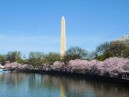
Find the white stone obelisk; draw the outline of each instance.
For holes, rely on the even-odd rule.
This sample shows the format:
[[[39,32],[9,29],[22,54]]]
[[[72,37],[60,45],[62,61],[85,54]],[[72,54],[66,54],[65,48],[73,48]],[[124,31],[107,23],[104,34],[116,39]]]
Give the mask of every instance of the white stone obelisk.
[[[66,34],[65,30],[66,32],[65,25],[65,20],[64,15],[61,20],[61,41],[60,54],[62,57],[65,55],[66,49]]]

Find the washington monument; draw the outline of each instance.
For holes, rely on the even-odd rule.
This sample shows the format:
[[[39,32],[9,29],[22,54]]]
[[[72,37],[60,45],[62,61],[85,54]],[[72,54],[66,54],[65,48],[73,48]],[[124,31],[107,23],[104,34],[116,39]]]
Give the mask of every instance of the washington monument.
[[[61,23],[61,41],[60,54],[62,56],[64,56],[66,51],[66,34],[65,29],[66,31],[65,26],[65,20],[64,16],[62,16]]]

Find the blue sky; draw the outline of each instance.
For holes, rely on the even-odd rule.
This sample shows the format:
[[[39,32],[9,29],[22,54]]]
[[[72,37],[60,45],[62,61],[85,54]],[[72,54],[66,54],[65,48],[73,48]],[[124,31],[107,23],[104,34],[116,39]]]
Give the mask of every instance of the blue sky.
[[[89,51],[93,51],[99,44],[104,42],[113,40],[123,36],[123,35],[128,34],[129,34],[129,0],[0,0],[0,53],[3,54],[7,53],[9,51],[13,51],[15,50],[20,51],[24,54],[27,54],[27,52],[34,51],[38,51],[47,53],[51,51],[55,52],[59,52],[60,48],[60,26],[61,18],[64,14],[66,22],[67,45],[67,49],[72,46],[78,46],[85,49]]]

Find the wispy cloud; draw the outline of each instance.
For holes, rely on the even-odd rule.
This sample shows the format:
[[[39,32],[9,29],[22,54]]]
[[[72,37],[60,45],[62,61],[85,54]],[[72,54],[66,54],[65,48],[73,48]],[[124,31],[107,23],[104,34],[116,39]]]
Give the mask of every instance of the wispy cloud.
[[[59,52],[60,48],[60,38],[59,36],[41,35],[21,35],[17,34],[13,35],[5,34],[0,34],[0,45],[1,45],[0,49],[0,53],[6,53],[10,51],[20,51],[26,54],[27,53],[31,51],[37,51],[44,52],[46,53],[51,51],[58,52]],[[106,41],[108,41],[112,40],[112,39],[108,37],[103,35],[93,36],[82,36],[78,35],[80,36],[75,35],[71,36],[72,35],[67,35],[67,48],[71,47],[72,46],[79,46],[89,51],[91,51],[95,49],[97,45]]]
[[[84,36],[77,35],[79,36],[75,35],[77,36],[71,36],[67,37],[68,39],[67,40],[69,48],[71,46],[79,46],[89,51],[91,51],[95,50],[96,46],[97,46],[102,43],[105,42],[109,42],[113,40],[113,39],[109,37],[111,36],[105,35],[101,35],[103,34],[99,35],[89,36],[82,35]]]
[[[0,43],[1,47],[0,49],[1,53],[4,52],[13,51],[15,50],[24,52],[37,51],[47,52],[51,50],[52,51],[58,51],[56,50],[60,47],[56,44],[59,43],[59,39],[58,38],[53,36],[54,37],[50,36],[37,36],[21,35],[13,35],[1,34],[0,37]]]

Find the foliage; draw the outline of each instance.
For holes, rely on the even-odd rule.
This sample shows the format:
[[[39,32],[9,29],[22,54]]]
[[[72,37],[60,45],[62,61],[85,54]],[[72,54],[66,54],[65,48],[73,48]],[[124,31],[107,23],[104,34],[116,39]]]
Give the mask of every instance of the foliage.
[[[63,69],[68,72],[84,73],[87,73],[97,75],[103,76],[118,77],[129,72],[129,59],[114,57],[113,58],[109,58],[103,61],[93,60],[90,61],[86,60],[79,60],[81,59],[71,60],[67,63],[69,64],[63,66],[63,63],[59,62],[55,62],[55,63],[52,69],[54,70],[58,69],[63,70]]]
[[[45,54],[41,52],[30,52],[29,55],[28,61],[27,59],[26,62],[33,65],[34,66],[40,66],[41,65],[44,58],[45,58]]]
[[[0,55],[0,64],[4,65],[5,63],[5,55]]]
[[[63,58],[64,62],[67,62],[71,60],[78,59],[85,59],[87,55],[87,51],[86,50],[79,47],[73,47],[69,48],[66,52],[66,54]]]
[[[102,44],[100,44],[96,49],[96,53],[97,51],[98,55],[105,53],[103,52],[108,52],[110,48],[110,43],[106,42]]]
[[[28,57],[29,58],[25,59],[21,57],[21,52],[17,51],[9,52],[5,55],[0,55],[0,60],[1,64],[5,64],[6,61],[15,62],[17,62],[23,64],[30,64],[34,66],[34,67],[37,66],[42,66],[43,64],[47,64],[51,65],[56,61],[60,61],[65,63],[66,64],[71,60],[79,59],[83,59],[92,60],[96,59],[100,61],[102,61],[108,58],[113,57],[120,57],[129,58],[129,46],[127,46],[120,44],[112,44],[108,42],[106,42],[104,43],[99,45],[96,49],[96,51],[90,53],[89,54],[86,50],[79,47],[72,47],[67,50],[65,56],[61,57],[60,54],[53,52],[51,52],[47,54],[45,54],[41,52],[30,52]]]
[[[106,58],[113,57],[121,57],[128,58],[129,56],[129,46],[128,46],[121,44],[115,44],[107,43],[108,42],[101,44],[96,48],[96,52],[97,56],[96,54],[96,59],[101,60],[105,60]]]
[[[125,58],[129,58],[129,47],[125,48],[127,49],[124,49],[123,54],[124,59]]]
[[[51,65],[56,61],[60,61],[61,60],[60,55],[60,54],[52,52],[51,52],[45,56],[44,63],[46,63],[50,65]]]
[[[96,58],[97,56],[97,52],[93,51],[92,52],[88,52],[87,58],[85,59],[89,60],[92,60]]]
[[[12,51],[14,52],[8,52],[6,56],[6,60],[12,62],[14,62],[21,59],[21,52],[17,51]]]
[[[110,49],[110,53],[112,53],[112,56],[115,57],[123,57],[123,51],[127,48],[129,48],[129,47],[122,44],[111,44],[109,51]]]

